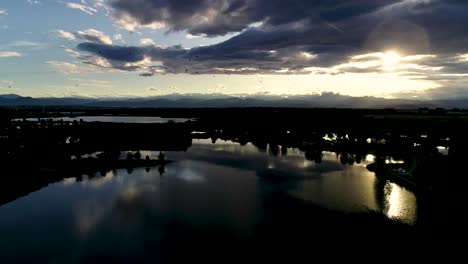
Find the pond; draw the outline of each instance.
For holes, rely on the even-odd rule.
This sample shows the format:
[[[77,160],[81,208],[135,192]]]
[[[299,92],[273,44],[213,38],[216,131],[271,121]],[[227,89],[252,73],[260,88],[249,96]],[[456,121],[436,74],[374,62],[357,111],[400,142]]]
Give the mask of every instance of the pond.
[[[218,140],[215,144],[208,140],[194,140],[191,148],[186,152],[166,152],[167,158],[175,161],[161,168],[120,169],[108,172],[104,175],[97,173],[94,177],[72,178],[63,175],[64,179],[0,207],[0,247],[11,256],[21,256],[47,262],[64,263],[98,261],[92,256],[113,256],[117,258],[135,260],[134,256],[163,256],[175,251],[193,247],[179,241],[199,241],[200,236],[222,236],[230,241],[246,241],[259,232],[257,227],[265,222],[270,208],[289,200],[300,201],[330,210],[348,213],[353,212],[379,211],[390,217],[409,224],[417,222],[417,200],[415,194],[393,183],[379,179],[364,167],[374,159],[370,154],[359,164],[343,165],[336,153],[324,152],[320,163],[305,159],[303,152],[290,148],[274,153],[268,149],[262,152],[252,144],[242,146],[237,143]],[[149,156],[155,159],[159,152],[141,151],[142,157]],[[318,231],[322,226],[314,226]]]
[[[166,118],[162,117],[140,116],[116,116],[104,115],[102,116],[85,116],[69,117],[65,117],[51,118],[55,121],[64,120],[62,121],[70,122],[83,120],[85,122],[95,122],[116,123],[166,123],[170,121],[178,123],[183,122],[190,120],[186,118]],[[26,121],[37,121],[37,118],[27,118]],[[24,119],[15,119],[15,121],[21,121]],[[48,120],[48,118],[43,118],[44,120]]]

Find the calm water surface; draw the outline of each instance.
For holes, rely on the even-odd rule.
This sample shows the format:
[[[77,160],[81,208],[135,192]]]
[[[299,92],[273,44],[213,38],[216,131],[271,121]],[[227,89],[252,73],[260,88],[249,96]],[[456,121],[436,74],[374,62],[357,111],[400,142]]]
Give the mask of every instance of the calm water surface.
[[[127,257],[148,253],[148,244],[159,244],[164,248],[168,236],[177,237],[181,230],[206,230],[217,227],[229,230],[241,237],[249,237],[262,217],[266,198],[273,192],[280,193],[327,208],[347,212],[364,211],[370,209],[383,212],[389,216],[410,224],[416,221],[417,210],[415,194],[395,184],[378,179],[364,167],[373,159],[369,154],[361,164],[342,165],[335,153],[324,152],[322,162],[317,164],[304,158],[304,153],[294,149],[288,149],[277,157],[261,151],[251,144],[241,146],[237,143],[218,141],[215,145],[209,140],[193,140],[193,146],[186,152],[167,152],[167,157],[175,161],[162,170],[157,168],[122,169],[109,172],[104,176],[84,177],[81,181],[64,175],[64,180],[53,184],[12,202],[0,206],[0,248],[9,256],[27,254],[58,263],[70,262],[70,256],[78,262],[86,256],[103,254]],[[148,155],[156,157],[158,152],[143,152],[142,156]]]

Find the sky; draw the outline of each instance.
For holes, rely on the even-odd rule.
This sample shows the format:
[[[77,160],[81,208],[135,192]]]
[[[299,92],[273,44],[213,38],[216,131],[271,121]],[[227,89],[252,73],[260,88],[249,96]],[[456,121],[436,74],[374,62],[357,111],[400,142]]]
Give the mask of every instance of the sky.
[[[278,95],[336,93],[345,95],[419,99],[424,100],[468,97],[468,1],[462,0],[189,0],[0,0],[0,94],[15,94],[38,97],[142,97],[175,93],[188,94],[271,94]]]

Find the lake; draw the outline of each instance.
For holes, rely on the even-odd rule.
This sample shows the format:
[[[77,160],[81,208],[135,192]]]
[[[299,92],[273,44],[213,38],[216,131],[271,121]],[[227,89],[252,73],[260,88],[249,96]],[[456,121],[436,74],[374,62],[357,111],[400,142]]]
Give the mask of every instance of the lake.
[[[191,119],[185,118],[166,118],[162,117],[140,116],[108,116],[104,115],[102,116],[85,116],[69,117],[65,117],[51,118],[55,121],[64,120],[62,121],[70,122],[83,120],[85,122],[96,122],[117,123],[166,123],[170,121],[178,123],[185,122]],[[27,118],[26,121],[37,121],[37,118]],[[24,119],[15,119],[15,121],[21,121]],[[48,120],[48,118],[43,118],[44,120]]]
[[[343,165],[336,153],[324,152],[320,163],[305,159],[303,152],[293,148],[283,149],[274,156],[271,150],[261,151],[251,144],[242,146],[237,143],[219,140],[214,144],[209,140],[193,140],[192,147],[186,152],[166,152],[166,157],[175,161],[162,168],[121,169],[80,179],[63,176],[63,180],[11,202],[0,206],[0,247],[3,251],[0,255],[0,261],[15,256],[18,260],[54,263],[78,263],[120,260],[141,261],[151,259],[157,262],[187,256],[195,251],[203,255],[204,241],[219,241],[219,247],[223,249],[235,243],[246,245],[257,235],[267,231],[261,228],[274,220],[295,215],[292,211],[303,203],[311,206],[311,214],[315,210],[321,214],[331,211],[348,213],[375,210],[404,223],[413,224],[417,222],[417,200],[415,194],[391,182],[376,178],[375,174],[367,170],[365,166],[373,161],[373,156],[369,155],[359,164]],[[142,155],[157,158],[158,152],[141,151]],[[310,222],[310,228],[319,231],[324,226]],[[289,232],[290,224],[285,226],[285,233]]]

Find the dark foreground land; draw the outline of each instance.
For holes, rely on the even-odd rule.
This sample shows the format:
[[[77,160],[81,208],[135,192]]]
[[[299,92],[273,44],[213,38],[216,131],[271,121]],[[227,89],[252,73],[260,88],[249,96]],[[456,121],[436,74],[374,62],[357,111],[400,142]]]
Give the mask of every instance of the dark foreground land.
[[[193,138],[221,139],[234,141],[241,145],[251,143],[261,150],[269,150],[271,155],[277,155],[286,148],[297,148],[304,152],[306,159],[321,163],[322,151],[336,152],[343,164],[360,163],[368,153],[376,156],[375,164],[383,171],[390,166],[397,166],[412,174],[410,189],[422,197],[417,223],[413,226],[397,222],[375,212],[361,213],[343,213],[333,211],[280,194],[272,195],[265,201],[265,211],[256,231],[247,242],[226,230],[217,230],[215,224],[202,232],[172,222],[172,232],[165,245],[157,245],[159,260],[188,260],[203,256],[221,256],[220,263],[250,255],[265,256],[274,260],[276,255],[286,257],[307,256],[310,252],[331,258],[352,256],[360,246],[373,248],[373,252],[390,250],[394,255],[411,254],[425,254],[424,249],[444,247],[466,237],[462,235],[466,225],[464,214],[466,206],[466,167],[468,140],[468,112],[423,109],[414,111],[378,110],[252,108],[248,109],[78,109],[62,108],[44,109],[24,108],[0,109],[0,158],[3,178],[0,187],[0,204],[4,204],[62,179],[63,172],[78,178],[99,171],[104,172],[117,168],[144,167],[157,167],[163,165],[161,160],[119,157],[121,151],[151,150],[158,151],[185,151],[190,147]],[[182,123],[146,124],[68,122],[47,120],[33,121],[12,121],[16,119],[66,116],[77,114],[84,115],[101,115],[105,114],[142,116],[185,117],[193,120]],[[404,164],[390,165],[385,163],[387,157],[403,160]],[[124,261],[144,262],[147,258],[135,256]],[[98,152],[106,153],[96,158],[86,158],[86,154]],[[448,155],[439,154],[437,147],[448,147]],[[319,233],[309,228],[316,225],[324,227]],[[90,262],[110,260],[105,258],[89,258]],[[324,253],[332,247],[337,255]],[[279,175],[266,175],[273,178]],[[405,184],[393,178],[399,184]]]

